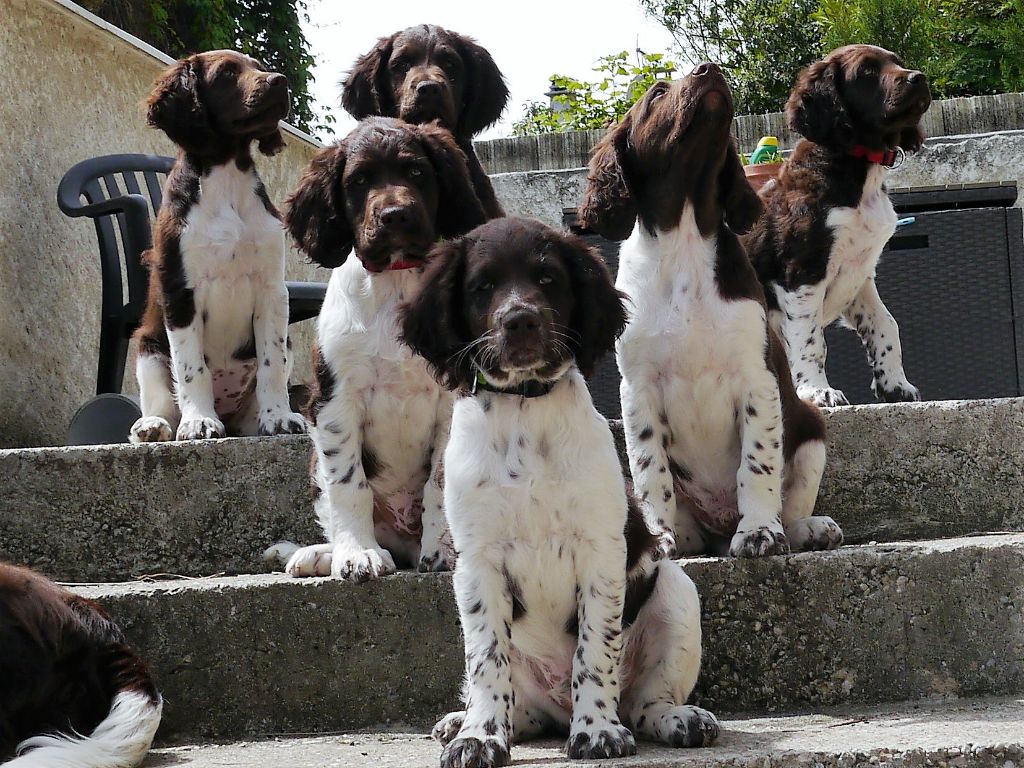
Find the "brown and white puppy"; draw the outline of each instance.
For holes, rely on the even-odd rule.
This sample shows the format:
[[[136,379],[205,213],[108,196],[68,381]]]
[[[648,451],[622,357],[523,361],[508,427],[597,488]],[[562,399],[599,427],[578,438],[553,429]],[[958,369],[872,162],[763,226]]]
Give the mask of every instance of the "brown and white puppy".
[[[126,768],[140,764],[149,749],[161,719],[162,699],[146,665],[126,642],[119,628],[96,603],[71,593],[31,570],[0,563],[0,760],[6,768]]]
[[[464,237],[436,247],[422,290],[405,311],[402,336],[458,394],[445,460],[444,506],[459,557],[454,578],[466,650],[465,710],[449,714],[435,727],[434,736],[446,745],[440,763],[445,768],[507,765],[510,745],[551,731],[568,735],[567,754],[576,759],[619,757],[636,752],[635,736],[682,747],[710,745],[720,730],[714,714],[685,704],[699,673],[701,644],[700,610],[696,588],[675,561],[657,560],[657,541],[628,495],[608,422],[595,409],[584,378],[600,357],[610,351],[626,320],[623,300],[599,255],[577,238],[530,219],[501,218],[477,228]]]
[[[276,546],[266,553],[287,560],[286,571],[295,576],[328,575],[360,581],[385,575],[401,564],[428,570],[449,570],[453,559],[442,510],[440,460],[447,438],[453,399],[434,379],[423,360],[398,341],[398,308],[421,285],[427,253],[439,238],[461,235],[486,219],[468,176],[465,158],[448,131],[433,124],[418,126],[389,118],[370,118],[360,123],[344,140],[317,153],[288,202],[287,226],[303,251],[316,263],[334,268],[318,323],[314,387],[307,414],[316,453],[312,471],[316,495],[315,509],[328,543],[300,548]]]
[[[873,370],[872,390],[879,401],[917,401],[921,397],[904,372],[898,326],[879,296],[874,275],[883,247],[895,231],[897,218],[884,186],[888,170],[907,152],[918,151],[924,139],[918,123],[930,104],[929,82],[923,73],[905,68],[897,55],[875,46],[853,45],[838,49],[802,72],[786,106],[790,125],[804,136],[784,165],[777,182],[762,191],[767,212],[744,240],[767,295],[771,322],[783,341],[799,394],[823,406],[847,405],[845,394],[829,385],[825,374],[826,348],[823,329],[838,319],[858,332]]]
[[[489,53],[471,38],[434,25],[423,24],[414,26],[379,39],[373,49],[359,58],[344,82],[342,100],[344,108],[358,119],[374,115],[397,117],[414,124],[437,121],[452,132],[466,157],[473,184],[488,216],[492,218],[504,215],[490,182],[473,150],[472,137],[498,120],[507,103],[508,91],[501,73]]]
[[[130,429],[132,442],[199,439],[239,435],[298,433],[304,431],[302,416],[290,410],[287,387],[290,368],[287,336],[288,314],[283,226],[254,166],[251,145],[255,141],[262,153],[272,155],[284,146],[278,123],[289,113],[289,85],[282,74],[264,71],[254,59],[231,51],[212,51],[182,59],[162,74],[147,102],[149,124],[164,131],[180,150],[165,185],[163,202],[156,220],[153,249],[146,253],[150,274],[146,311],[135,338],[140,346],[136,367],[143,416]]]
[[[649,524],[659,535],[666,554],[728,551],[739,557],[839,546],[843,536],[831,517],[811,517],[825,460],[824,422],[817,409],[796,396],[782,348],[767,323],[764,293],[736,233],[748,230],[761,212],[761,203],[747,182],[730,135],[734,102],[718,66],[704,63],[680,81],[656,83],[594,149],[581,216],[584,224],[618,240],[629,235],[621,247],[617,287],[632,298],[633,314],[615,349],[622,378],[621,398],[629,465]]]

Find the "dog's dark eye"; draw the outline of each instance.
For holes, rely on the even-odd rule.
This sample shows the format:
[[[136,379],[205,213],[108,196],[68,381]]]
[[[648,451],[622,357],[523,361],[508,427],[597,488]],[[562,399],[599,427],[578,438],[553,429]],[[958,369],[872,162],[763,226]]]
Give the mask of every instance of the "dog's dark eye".
[[[403,59],[397,59],[390,62],[391,71],[397,74],[401,74],[405,72],[409,69],[409,64],[407,60]]]
[[[363,186],[366,182],[366,178],[365,174],[359,173],[360,174],[355,174],[348,179],[348,183],[354,186]]]
[[[220,72],[220,76],[226,79],[231,80],[236,78],[239,74],[239,69],[234,66],[227,66],[222,68]]]
[[[408,170],[409,176],[413,177],[417,177],[422,175],[422,170],[415,166],[410,166]]]
[[[538,282],[541,286],[552,284],[554,281],[554,277],[549,274],[544,274],[539,277]]]
[[[663,96],[668,92],[668,88],[667,84],[663,83],[657,83],[653,88],[651,98],[652,102]]]
[[[477,282],[473,287],[473,292],[484,292],[492,290],[494,286],[492,281],[484,279]]]

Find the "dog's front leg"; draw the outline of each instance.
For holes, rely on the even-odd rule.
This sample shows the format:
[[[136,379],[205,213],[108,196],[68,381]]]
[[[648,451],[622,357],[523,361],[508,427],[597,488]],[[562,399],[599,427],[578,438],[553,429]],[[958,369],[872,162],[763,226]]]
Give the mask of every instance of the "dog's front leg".
[[[461,553],[454,575],[454,586],[465,643],[466,678],[464,696],[466,708],[458,735],[445,746],[441,756],[440,768],[489,768],[506,765],[510,762],[509,746],[512,735],[511,713],[514,703],[510,663],[512,608],[513,598],[508,580],[499,565],[479,553],[471,551]]]
[[[632,479],[648,526],[659,538],[660,549],[666,557],[674,557],[678,552],[695,553],[703,551],[703,539],[695,532],[677,539],[677,511],[673,476],[670,470],[668,451],[671,441],[666,413],[659,394],[651,383],[645,386],[631,383],[624,377],[620,386],[625,441]]]
[[[444,455],[448,440],[454,399],[446,393],[442,393],[438,407],[431,451],[430,473],[424,489],[421,546],[421,550],[418,571],[422,572],[451,570],[454,565],[454,549],[451,543],[443,507]]]
[[[167,330],[178,405],[181,415],[176,434],[177,440],[206,439],[224,437],[226,432],[223,422],[218,418],[215,408],[212,384],[212,376],[204,356],[203,347],[204,325],[200,308],[196,306],[191,321],[186,325],[172,327],[171,318],[167,321]]]
[[[819,284],[799,286],[790,292],[777,285],[773,286],[781,313],[779,329],[787,354],[798,395],[822,407],[849,405],[848,400],[842,391],[830,387],[825,372],[827,349],[824,334],[823,310],[824,290]]]
[[[631,732],[619,721],[620,683],[620,668],[622,648],[622,615],[625,590],[625,544],[621,539],[604,548],[595,547],[579,561],[577,577],[577,607],[579,628],[577,649],[573,659],[572,682],[573,701],[567,752],[571,759],[592,759],[618,757],[635,754],[636,746]]]
[[[329,558],[324,545],[304,547],[293,554],[285,571],[294,576],[329,575],[358,582],[380,577],[395,571],[396,567],[391,554],[379,546],[375,535],[373,516],[374,498],[366,473],[362,425],[365,417],[365,405],[342,378],[335,385],[329,397],[321,403],[315,414],[315,423],[311,433],[317,457],[316,480],[322,495],[316,502],[317,513],[330,545]]]
[[[878,400],[886,402],[904,402],[919,401],[921,397],[919,390],[909,382],[904,370],[898,324],[880,298],[874,278],[866,281],[851,304],[844,312],[844,318],[857,332],[864,346],[873,371],[872,392]]]
[[[288,308],[288,294],[283,279],[265,285],[257,297],[253,318],[253,327],[258,367],[257,372],[256,395],[258,410],[258,430],[260,435],[295,434],[305,432],[305,422],[301,415],[291,411],[288,398],[289,352],[287,344]]]
[[[737,530],[731,541],[730,554],[739,557],[763,556],[788,552],[789,548],[781,520],[782,503],[781,492],[783,469],[783,427],[779,386],[774,374],[766,369],[751,380],[744,403],[740,403],[741,420],[741,456],[737,476],[737,502],[740,519]]]

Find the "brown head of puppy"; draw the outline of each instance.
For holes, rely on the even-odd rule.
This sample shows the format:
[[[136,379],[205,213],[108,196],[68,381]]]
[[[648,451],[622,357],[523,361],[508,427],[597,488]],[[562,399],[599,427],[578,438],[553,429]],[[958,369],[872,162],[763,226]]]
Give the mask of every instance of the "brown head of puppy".
[[[907,151],[917,151],[924,139],[918,123],[931,104],[928,79],[922,72],[905,68],[897,55],[884,49],[868,45],[850,45],[835,50],[822,60],[811,65],[800,74],[786,106],[790,126],[809,140],[835,150],[844,152],[858,144],[872,150],[893,149],[898,146]]]
[[[509,94],[503,78],[489,52],[470,38],[434,25],[416,25],[379,40],[373,49],[359,58],[344,83],[342,102],[345,109],[358,119],[373,115],[393,116],[417,124],[436,120],[453,132],[458,139],[466,140],[498,120],[506,104]]]
[[[736,234],[748,231],[762,211],[762,204],[747,182],[730,133],[733,114],[733,99],[719,67],[705,62],[677,82],[657,82],[601,140],[592,155],[580,217],[581,223],[611,239],[622,240],[630,234],[637,218],[649,232],[668,231],[678,226],[685,205],[693,206],[698,227],[705,237],[716,230],[724,221]]]
[[[223,50],[197,54],[178,61],[160,76],[146,102],[148,125],[162,130],[186,153],[218,161],[235,154],[257,139],[260,151],[268,155],[276,154],[284,145],[278,123],[289,115],[290,95],[287,78],[282,74],[265,71],[253,58],[231,51]]]
[[[494,387],[514,387],[528,381],[548,382],[559,378],[573,361],[587,377],[600,357],[611,350],[625,326],[624,296],[615,289],[607,268],[600,255],[578,238],[533,220],[513,217],[494,219],[461,238],[435,247],[420,294],[403,310],[402,337],[406,344],[427,360],[440,380],[451,389],[470,389],[480,373]]]
[[[398,261],[422,261],[437,239],[461,235],[484,221],[486,217],[469,178],[464,155],[448,131],[434,124],[418,126],[389,118],[370,118],[360,123],[345,139],[318,152],[287,202],[286,225],[296,242],[312,261],[330,268],[343,264],[351,248],[370,272],[382,272]]]

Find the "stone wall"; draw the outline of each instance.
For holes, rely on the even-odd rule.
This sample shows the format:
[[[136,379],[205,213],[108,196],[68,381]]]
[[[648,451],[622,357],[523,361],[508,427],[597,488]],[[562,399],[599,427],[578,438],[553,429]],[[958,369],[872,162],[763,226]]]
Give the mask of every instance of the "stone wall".
[[[476,150],[487,173],[503,173],[520,171],[568,169],[587,165],[591,149],[604,134],[603,129],[546,134],[475,142]],[[922,121],[922,128],[928,137],[941,137],[1024,129],[1024,93],[1005,94],[934,101]],[[734,119],[733,130],[742,151],[751,152],[762,135],[778,136],[783,148],[792,148],[800,137],[789,130],[784,113],[779,112],[760,115],[742,115]]]
[[[61,444],[72,413],[94,393],[99,332],[100,270],[95,231],[90,220],[65,218],[56,207],[56,188],[65,171],[80,160],[105,154],[142,152],[174,155],[174,146],[160,133],[145,126],[142,103],[155,77],[171,59],[64,0],[0,0],[0,17],[14,22],[0,24],[0,54],[7,86],[0,101],[0,179],[0,366],[0,447]],[[318,146],[312,138],[288,126],[285,150],[275,157],[256,160],[273,200],[279,205]],[[312,322],[293,325],[297,378],[308,377]],[[294,252],[289,255],[288,278],[327,281],[327,272],[308,265]],[[127,393],[135,390],[132,358],[125,380]]]
[[[1004,131],[984,134],[939,137],[928,140],[921,152],[907,157],[903,165],[890,172],[889,188],[1008,181],[1016,181],[1020,190],[1024,191],[1024,131]],[[569,169],[504,173],[491,175],[496,193],[509,214],[537,217],[554,226],[561,226],[563,209],[577,207],[582,199],[586,169],[579,167]],[[1020,198],[1015,205],[1022,206]]]

